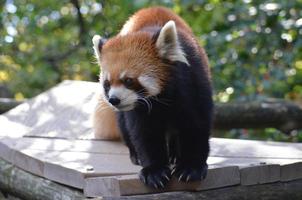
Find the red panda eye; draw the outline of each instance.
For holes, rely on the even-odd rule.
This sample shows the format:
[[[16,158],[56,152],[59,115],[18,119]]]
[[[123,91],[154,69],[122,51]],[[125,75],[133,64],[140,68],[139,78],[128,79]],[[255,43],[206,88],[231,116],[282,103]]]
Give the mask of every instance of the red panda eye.
[[[124,81],[123,81],[125,86],[127,87],[131,87],[132,86],[134,81],[133,80],[132,78],[125,78]]]

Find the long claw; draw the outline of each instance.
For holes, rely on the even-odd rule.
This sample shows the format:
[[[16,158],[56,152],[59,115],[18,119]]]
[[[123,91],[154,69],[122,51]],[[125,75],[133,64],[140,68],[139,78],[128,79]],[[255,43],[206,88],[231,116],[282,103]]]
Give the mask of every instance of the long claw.
[[[167,179],[168,182],[170,179],[170,178],[166,175],[163,177]]]
[[[174,172],[175,174],[176,168],[174,168],[171,173],[173,176]]]
[[[164,188],[164,183],[163,185],[162,181],[159,182],[162,188]]]
[[[191,176],[192,175],[188,175],[186,179],[186,183],[187,182],[190,180]]]
[[[184,174],[181,174],[178,180],[178,181],[182,181],[181,180]]]
[[[153,185],[157,190],[158,188],[158,187],[156,183],[154,183]]]

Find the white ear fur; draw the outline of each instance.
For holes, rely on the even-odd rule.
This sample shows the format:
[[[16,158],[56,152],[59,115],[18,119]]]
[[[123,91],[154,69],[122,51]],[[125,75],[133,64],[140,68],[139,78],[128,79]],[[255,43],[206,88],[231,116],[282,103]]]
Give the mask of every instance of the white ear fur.
[[[95,52],[95,55],[98,60],[99,62],[100,60],[100,48],[103,44],[102,37],[99,35],[94,35],[92,39],[94,52]]]
[[[160,32],[156,42],[156,46],[159,51],[160,56],[169,60],[174,61],[178,61],[186,63],[189,67],[189,64],[181,47],[179,43],[178,38],[175,22],[171,20],[170,20],[163,26]]]

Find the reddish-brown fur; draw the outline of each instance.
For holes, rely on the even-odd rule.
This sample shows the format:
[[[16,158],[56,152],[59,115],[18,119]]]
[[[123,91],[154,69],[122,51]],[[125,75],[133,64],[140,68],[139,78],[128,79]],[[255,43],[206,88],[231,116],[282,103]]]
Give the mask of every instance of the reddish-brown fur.
[[[188,26],[184,20],[170,10],[166,8],[162,7],[150,7],[152,8],[148,8],[142,9],[137,12],[126,22],[121,31],[121,33],[125,32],[130,33],[136,32],[143,29],[144,27],[153,26],[157,26],[161,27],[167,22],[170,20],[174,21],[179,32],[183,33],[183,36],[185,36],[187,41],[191,41],[188,43],[191,45],[198,44],[198,43],[194,36],[192,31],[190,27]],[[204,66],[209,66],[208,62],[206,61],[208,60],[205,52],[203,48],[202,48],[198,45],[196,45],[193,47],[199,50]],[[208,70],[209,79],[210,78],[210,74]]]
[[[118,127],[117,121],[115,119],[115,114],[111,107],[105,102],[104,101],[102,97],[100,97],[98,101],[98,105],[94,113],[94,119],[93,123],[94,129],[94,135],[96,139],[107,140],[119,140],[120,138],[120,131]]]
[[[171,20],[173,20],[174,21],[176,25],[178,30],[182,30],[188,34],[192,36],[192,32],[190,28],[183,19],[182,19],[170,10],[166,8],[162,7],[150,7],[152,8],[148,8],[142,9],[135,13],[126,23],[121,31],[122,32],[128,25],[128,33],[131,33],[136,32],[144,28],[144,27],[157,26],[161,27],[167,22]]]
[[[126,70],[128,72],[127,75],[132,77],[137,78],[142,74],[147,72],[151,75],[155,74],[160,86],[163,86],[165,80],[167,75],[168,70],[157,54],[155,47],[151,44],[152,42],[148,33],[144,32],[145,33],[134,33],[130,35],[124,36],[117,36],[111,39],[103,46],[102,51],[102,56],[101,60],[102,70],[109,72],[110,76],[110,80],[112,85],[117,85],[119,82],[119,77],[122,72]]]

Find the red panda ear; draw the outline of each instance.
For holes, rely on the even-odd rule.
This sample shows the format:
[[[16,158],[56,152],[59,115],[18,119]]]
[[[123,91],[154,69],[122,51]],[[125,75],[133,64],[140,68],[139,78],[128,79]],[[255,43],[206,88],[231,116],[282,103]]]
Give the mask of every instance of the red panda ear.
[[[181,47],[179,43],[178,38],[175,22],[171,20],[166,23],[162,28],[156,41],[156,46],[158,50],[161,57],[172,61],[178,61],[183,62],[189,65],[189,64]]]
[[[94,52],[95,52],[95,55],[98,60],[99,61],[100,61],[101,53],[102,48],[104,44],[107,41],[99,35],[94,35],[92,39]]]

